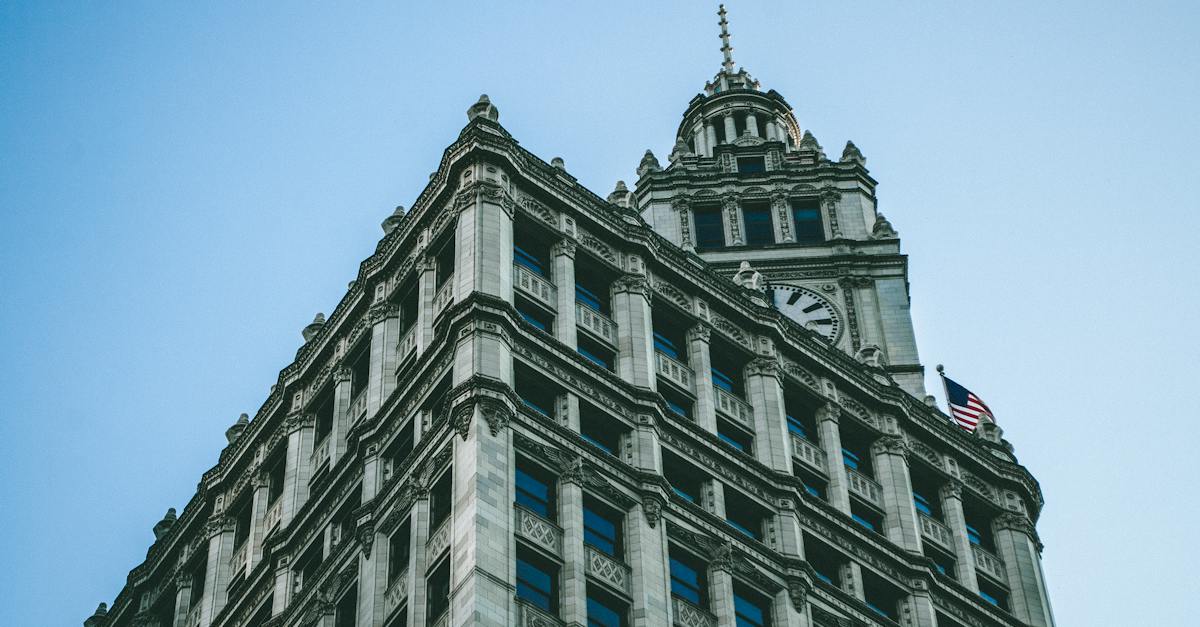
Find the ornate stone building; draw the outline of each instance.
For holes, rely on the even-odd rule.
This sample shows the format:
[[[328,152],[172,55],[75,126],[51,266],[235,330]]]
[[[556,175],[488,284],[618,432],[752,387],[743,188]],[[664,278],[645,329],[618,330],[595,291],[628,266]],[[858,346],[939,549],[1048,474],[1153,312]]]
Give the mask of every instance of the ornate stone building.
[[[563,625],[842,627],[864,625],[927,627],[1053,625],[1034,524],[1043,504],[1040,488],[993,424],[967,435],[925,397],[909,312],[906,262],[895,230],[876,209],[874,182],[852,142],[832,162],[783,99],[734,66],[722,9],[723,68],[688,105],[666,167],[647,150],[634,191],[621,183],[604,199],[582,187],[557,158],[548,164],[515,143],[486,96],[468,110],[469,121],[410,210],[384,219],[384,236],[328,319],[320,316],[303,331],[303,345],[253,419],[244,416],[227,431],[228,444],[178,518],[172,509],[154,528],[155,541],[112,605],[86,620],[88,627]]]

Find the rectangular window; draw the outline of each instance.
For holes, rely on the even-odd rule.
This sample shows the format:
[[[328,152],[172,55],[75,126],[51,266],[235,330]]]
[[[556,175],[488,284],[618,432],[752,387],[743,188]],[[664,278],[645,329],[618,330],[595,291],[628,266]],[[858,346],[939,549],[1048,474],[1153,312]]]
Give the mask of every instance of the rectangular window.
[[[747,536],[756,540],[761,540],[765,513],[762,508],[736,490],[724,487],[726,518],[727,523]]]
[[[517,559],[517,597],[549,613],[556,614],[558,595],[557,568],[548,562],[527,551],[518,550]]]
[[[737,627],[766,627],[770,621],[770,601],[755,593],[740,586],[734,585],[734,598],[735,620]]]
[[[739,157],[737,160],[738,170],[740,174],[751,174],[764,173],[766,170],[764,157],[759,156],[757,157]]]
[[[437,565],[427,579],[427,605],[428,624],[432,626],[449,608],[450,584],[450,567],[448,556]]]
[[[1009,610],[1008,593],[1001,588],[981,578],[978,579],[979,593],[982,598],[989,603],[1003,610]]]
[[[844,465],[850,469],[859,470],[861,463],[861,459],[858,454],[843,447],[842,452]]]
[[[268,505],[273,504],[282,494],[284,488],[284,484],[286,465],[285,455],[281,454],[269,465],[268,478]]]
[[[548,262],[547,258],[539,254],[540,251],[533,251],[527,250],[518,245],[514,245],[514,262],[535,274],[549,279]]]
[[[745,230],[745,240],[747,245],[754,246],[771,244],[775,243],[770,207],[768,203],[759,203],[747,203],[743,206],[742,211]]]
[[[606,315],[610,313],[610,286],[598,272],[590,271],[580,263],[576,265],[575,283],[576,301],[584,306]]]
[[[611,455],[615,456],[619,455],[622,435],[628,430],[615,419],[589,406],[581,409],[580,424],[580,431],[582,437]]]
[[[695,228],[696,247],[702,249],[719,248],[725,246],[724,227],[721,207],[708,207],[706,208],[696,208],[693,213]]]
[[[804,469],[802,465],[798,463],[793,466],[795,476],[801,480],[803,489],[810,495],[822,500],[827,500],[827,482],[822,478]]]
[[[724,420],[718,420],[717,424],[718,436],[721,440],[743,453],[752,454],[753,437],[741,429]]]
[[[516,304],[516,308],[522,319],[542,331],[551,332],[553,322],[553,318],[540,310],[539,308],[532,306],[523,299],[518,298]]]
[[[585,337],[579,337],[578,340],[577,352],[582,356],[598,366],[606,370],[613,371],[615,362],[615,356],[611,350],[604,346]]]
[[[935,516],[932,502],[923,495],[915,491],[913,493],[914,506],[918,512],[931,518]]]
[[[452,503],[452,481],[451,472],[447,471],[438,479],[430,493],[430,530],[436,530],[444,520],[450,516]]]
[[[818,578],[826,583],[837,587],[841,586],[841,568],[848,560],[840,553],[823,542],[816,540],[806,533],[803,538],[805,559],[813,568]]]
[[[932,561],[937,572],[948,577],[954,578],[956,572],[954,558],[945,553],[930,546],[930,543],[925,543],[924,554]]]
[[[688,501],[697,504],[701,503],[701,490],[703,483],[707,478],[690,464],[673,455],[664,455],[663,464],[665,477],[672,487],[675,494]]]
[[[655,331],[653,334],[654,348],[659,352],[678,361],[684,361],[681,356],[680,346],[674,341],[659,331]]]
[[[551,381],[522,365],[516,365],[515,370],[515,391],[527,407],[548,418],[553,418],[555,403],[558,393],[558,389]]]
[[[899,605],[903,595],[901,591],[880,578],[864,569],[863,578],[863,593],[865,603],[877,614],[895,621],[899,621]]]
[[[407,519],[389,538],[388,549],[388,557],[387,580],[389,584],[397,579],[408,568],[410,553],[410,524]]]
[[[555,478],[539,467],[523,460],[518,460],[516,472],[516,503],[545,519],[552,521],[556,519],[554,497]]]
[[[851,516],[853,520],[865,528],[873,532],[881,535],[884,533],[883,516],[871,509],[854,502],[851,502]]]
[[[440,288],[453,275],[455,267],[455,240],[451,236],[441,247],[438,251],[435,258],[436,266],[435,284]]]
[[[357,581],[352,589],[345,594],[337,604],[335,610],[335,618],[334,623],[335,627],[355,627],[357,622],[357,604],[358,606]]]
[[[706,607],[707,602],[705,569],[704,565],[690,555],[672,547],[669,551],[671,594],[684,600],[698,607]]]
[[[622,560],[622,517],[611,509],[590,499],[584,499],[584,541],[603,553],[619,560]]]
[[[623,603],[600,591],[589,587],[587,593],[587,615],[588,627],[626,627],[626,609]]]
[[[802,244],[819,243],[825,241],[825,234],[818,200],[798,200],[791,203],[793,219],[795,223],[796,237],[797,242]]]
[[[370,371],[370,340],[369,335],[350,360],[351,366],[351,399],[355,399],[367,388]]]
[[[331,432],[333,423],[334,413],[334,400],[332,392],[327,392],[322,400],[318,401],[315,422],[315,440],[318,444]]]

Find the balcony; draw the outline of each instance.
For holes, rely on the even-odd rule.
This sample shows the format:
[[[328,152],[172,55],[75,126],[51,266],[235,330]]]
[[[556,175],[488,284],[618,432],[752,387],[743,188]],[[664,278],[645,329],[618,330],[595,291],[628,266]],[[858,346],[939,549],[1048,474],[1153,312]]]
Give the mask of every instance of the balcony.
[[[999,582],[1005,582],[1004,567],[1003,562],[996,556],[978,545],[971,544],[971,546],[977,571]]]
[[[586,568],[586,573],[622,592],[628,594],[630,590],[630,570],[629,566],[590,546],[585,546],[587,555]]]
[[[314,447],[313,453],[310,458],[311,467],[314,473],[323,466],[328,464],[330,459],[330,449],[331,439],[327,434]]]
[[[523,266],[514,264],[514,283],[515,287],[552,311],[556,311],[556,288],[549,280],[532,272]]]
[[[438,556],[449,547],[451,530],[450,519],[447,519],[430,535],[426,545],[426,557],[427,563],[433,563]]]
[[[689,367],[659,351],[655,351],[656,373],[690,393],[693,393],[693,384],[694,374]]]
[[[265,515],[264,524],[265,535],[270,533],[276,527],[281,523],[283,497],[277,496],[273,503],[269,506]]]
[[[846,467],[846,471],[848,479],[848,486],[849,492],[861,498],[867,502],[877,507],[882,507],[882,488],[877,482],[853,469]]]
[[[434,298],[434,316],[437,316],[449,306],[453,299],[453,286],[454,288],[453,274],[451,274],[437,291]]]
[[[367,396],[365,388],[350,403],[348,411],[348,420],[349,424],[354,424],[361,419],[367,414]]]
[[[675,596],[671,596],[674,620],[674,625],[681,627],[717,627],[717,620],[712,614],[683,600]]]
[[[517,598],[518,614],[518,618],[516,627],[558,627],[564,624],[562,620],[556,616],[552,615],[522,599]]]
[[[812,442],[793,433],[791,435],[793,456],[803,462],[812,469],[817,471],[824,475],[827,471],[825,453],[821,448]]]
[[[576,302],[575,307],[576,322],[577,326],[604,343],[614,348],[616,347],[616,323],[600,312]]]
[[[920,524],[922,537],[926,539],[946,550],[953,552],[954,548],[951,534],[949,529],[942,523],[922,513],[918,513],[918,519]]]
[[[752,430],[754,426],[753,421],[753,411],[750,405],[742,399],[721,387],[714,385],[714,398],[717,411],[724,416],[737,422]]]
[[[514,506],[515,526],[517,535],[549,551],[554,555],[562,556],[562,530],[558,526],[519,506]]]
[[[407,331],[400,341],[398,348],[398,359],[402,364],[411,355],[415,354],[416,350],[418,325],[413,324],[411,328]]]
[[[400,606],[407,597],[408,589],[408,578],[409,572],[407,568],[404,572],[399,575],[389,584],[384,596],[384,616],[388,617]]]
[[[248,557],[250,542],[245,539],[235,550],[230,560],[231,576],[236,577],[239,572],[246,570],[248,563]]]

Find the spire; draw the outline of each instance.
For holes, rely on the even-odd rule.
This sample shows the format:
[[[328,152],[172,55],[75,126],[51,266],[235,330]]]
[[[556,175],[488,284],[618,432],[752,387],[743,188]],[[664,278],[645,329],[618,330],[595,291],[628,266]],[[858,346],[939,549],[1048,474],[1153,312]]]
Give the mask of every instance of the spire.
[[[732,53],[733,48],[730,44],[730,34],[728,30],[728,22],[726,18],[727,13],[723,4],[720,4],[718,14],[720,18],[719,24],[721,28],[720,38],[722,42],[721,50],[724,58],[723,62],[724,72],[733,74],[734,64]]]

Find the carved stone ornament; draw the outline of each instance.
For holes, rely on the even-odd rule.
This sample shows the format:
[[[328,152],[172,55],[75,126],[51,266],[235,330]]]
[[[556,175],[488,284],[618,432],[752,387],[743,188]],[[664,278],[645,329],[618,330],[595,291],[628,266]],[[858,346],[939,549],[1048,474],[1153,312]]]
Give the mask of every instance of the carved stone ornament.
[[[642,501],[643,511],[648,524],[652,529],[656,527],[661,516],[662,506],[662,502],[658,497],[648,495],[643,497]]]
[[[746,377],[761,376],[773,377],[778,378],[781,368],[778,360],[774,358],[760,357],[752,360],[746,367]]]
[[[185,588],[191,588],[193,581],[192,573],[182,569],[180,569],[174,573],[173,578],[174,584],[177,590],[181,590]]]
[[[636,275],[624,275],[613,282],[612,287],[613,294],[627,293],[650,298],[650,288],[648,280],[645,277]]]
[[[841,408],[836,402],[828,401],[818,410],[817,415],[818,422],[829,421],[836,423],[840,420]]]
[[[576,242],[570,239],[562,239],[551,246],[551,255],[555,257],[560,256],[567,256],[571,258],[575,257],[577,249],[577,245]]]
[[[375,522],[371,519],[360,524],[357,530],[358,540],[362,548],[363,554],[367,559],[371,559],[373,546],[375,539]]]
[[[807,602],[807,598],[812,586],[811,583],[804,579],[796,577],[788,579],[788,589],[789,597],[794,608],[797,612],[804,613]]]
[[[697,340],[710,343],[712,328],[709,324],[701,323],[695,325],[688,329],[686,336],[687,341],[690,342]]]
[[[860,348],[855,354],[855,359],[860,363],[866,366],[876,368],[881,368],[887,365],[887,361],[886,356],[881,348],[875,345],[868,345]]]
[[[647,149],[638,166],[637,173],[640,177],[650,173],[661,171],[661,165],[651,150]]]
[[[882,213],[878,213],[873,227],[871,237],[874,239],[889,239],[896,238],[898,234],[893,227],[890,222],[886,219]]]
[[[942,486],[940,490],[941,496],[944,499],[952,498],[961,500],[963,485],[960,481],[950,481]]]
[[[873,443],[872,447],[874,454],[883,454],[898,455],[907,459],[910,450],[906,442],[902,437],[893,435],[886,435],[879,438]]]

